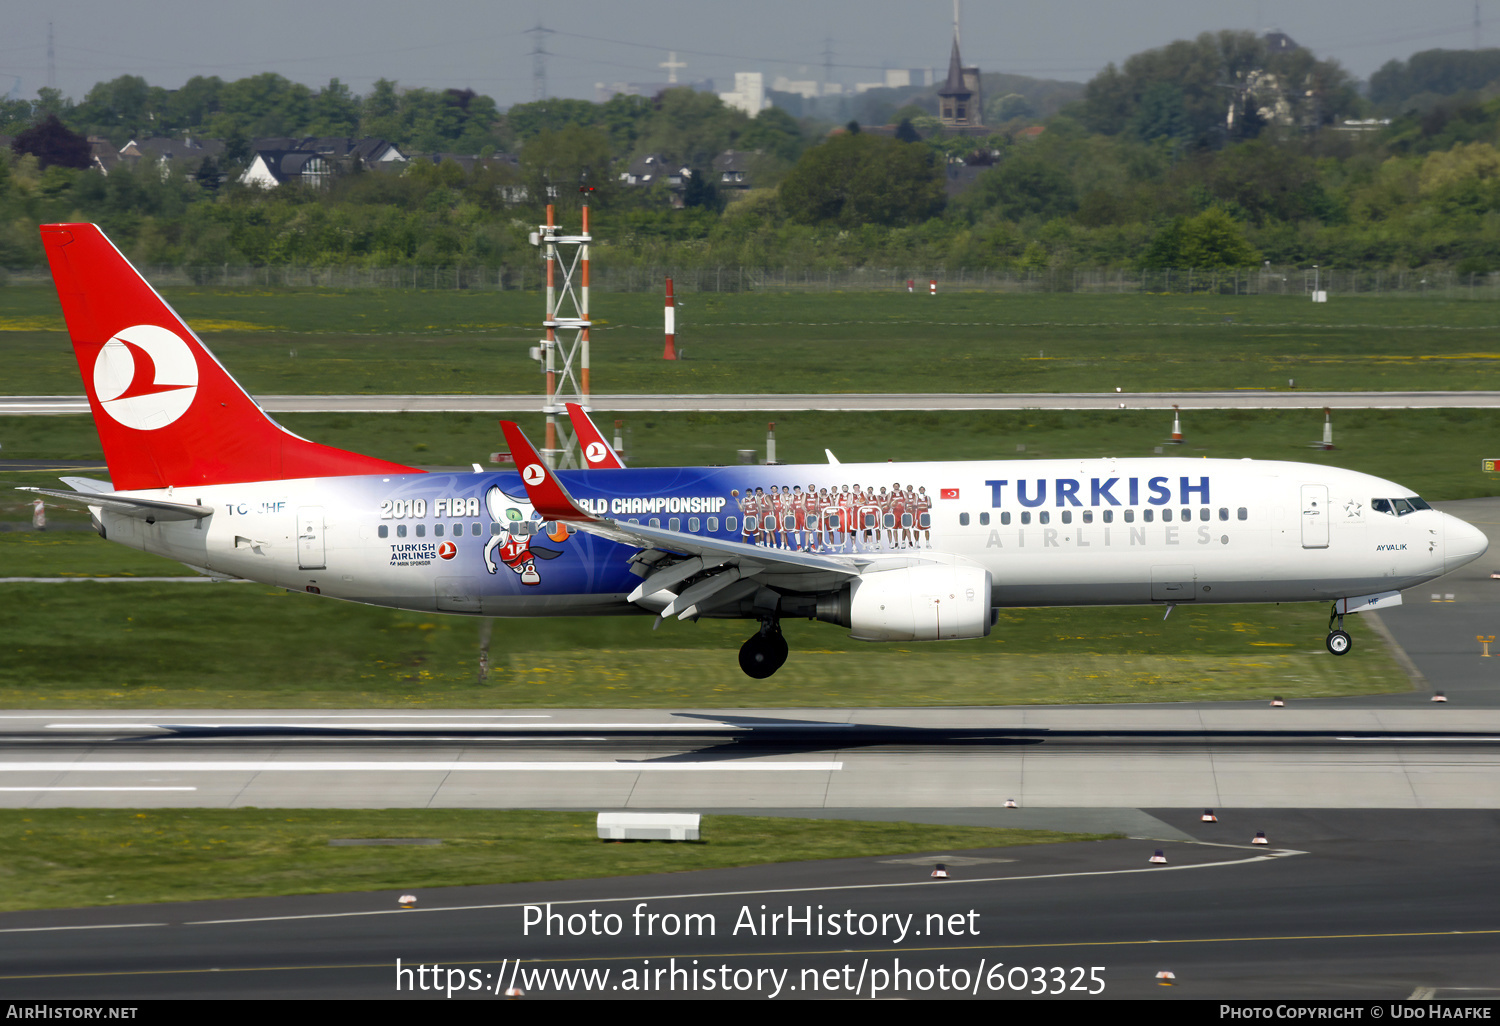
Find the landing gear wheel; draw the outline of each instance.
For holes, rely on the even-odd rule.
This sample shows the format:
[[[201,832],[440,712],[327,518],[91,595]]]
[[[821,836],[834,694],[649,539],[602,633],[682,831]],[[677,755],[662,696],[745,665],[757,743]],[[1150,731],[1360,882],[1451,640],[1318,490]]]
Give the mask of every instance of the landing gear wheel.
[[[764,679],[773,675],[786,661],[789,651],[789,647],[777,624],[764,625],[760,632],[745,641],[739,652],[740,666],[745,674],[756,679]]]
[[[1326,644],[1329,652],[1336,656],[1347,654],[1352,647],[1352,640],[1349,634],[1342,630],[1334,630],[1327,635]]]

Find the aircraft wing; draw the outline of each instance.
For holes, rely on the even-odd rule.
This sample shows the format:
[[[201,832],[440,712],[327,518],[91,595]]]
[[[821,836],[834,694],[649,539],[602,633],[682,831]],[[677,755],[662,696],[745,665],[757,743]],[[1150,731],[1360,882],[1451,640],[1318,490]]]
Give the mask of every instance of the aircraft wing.
[[[587,467],[591,469],[621,469],[625,467],[623,461],[605,439],[580,405],[575,403],[566,403],[565,405]]]
[[[137,498],[102,492],[68,491],[36,487],[21,487],[17,490],[36,493],[85,507],[96,507],[150,522],[163,521],[180,521],[200,519],[210,516],[215,512],[215,507],[166,502],[161,500]]]
[[[734,542],[598,517],[579,507],[515,423],[502,420],[501,424],[533,507],[543,520],[563,522],[584,532],[641,549],[631,560],[631,570],[644,579],[628,599],[658,610],[662,617],[694,618],[757,593],[760,588],[773,584],[803,592],[830,590],[870,569],[889,569],[938,561],[912,556],[871,557],[804,553]]]

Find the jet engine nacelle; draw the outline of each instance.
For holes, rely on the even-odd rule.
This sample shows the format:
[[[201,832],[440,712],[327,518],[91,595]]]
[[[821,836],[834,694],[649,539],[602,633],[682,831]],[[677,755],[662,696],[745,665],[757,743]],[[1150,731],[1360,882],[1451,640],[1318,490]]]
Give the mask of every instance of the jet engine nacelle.
[[[925,565],[867,573],[854,580],[844,591],[819,602],[818,618],[838,623],[849,628],[854,639],[872,641],[916,641],[984,638],[991,629],[991,572],[977,566]]]

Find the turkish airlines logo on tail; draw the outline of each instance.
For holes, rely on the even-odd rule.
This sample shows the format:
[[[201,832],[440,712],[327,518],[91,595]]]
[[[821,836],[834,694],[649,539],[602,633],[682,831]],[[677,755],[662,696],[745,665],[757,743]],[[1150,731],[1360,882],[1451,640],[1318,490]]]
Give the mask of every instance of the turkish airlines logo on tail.
[[[588,444],[585,450],[585,456],[587,461],[591,464],[597,464],[605,461],[607,454],[607,450],[604,444],[598,441],[595,441]]]
[[[137,430],[155,430],[173,423],[190,407],[195,396],[199,378],[196,360],[187,343],[174,332],[156,325],[137,325],[118,332],[101,350],[95,360],[93,382],[95,395],[108,415],[123,426]]]
[[[522,473],[522,477],[525,483],[530,486],[537,486],[545,479],[546,473],[543,467],[539,464],[531,464],[524,469]]]

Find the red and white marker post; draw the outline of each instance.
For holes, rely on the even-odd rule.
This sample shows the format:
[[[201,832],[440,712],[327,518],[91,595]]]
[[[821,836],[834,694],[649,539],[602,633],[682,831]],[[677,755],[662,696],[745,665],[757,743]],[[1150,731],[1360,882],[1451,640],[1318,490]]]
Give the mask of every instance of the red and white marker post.
[[[677,360],[675,344],[675,302],[672,278],[668,277],[665,280],[665,305],[664,309],[665,343],[663,355],[664,360]]]

